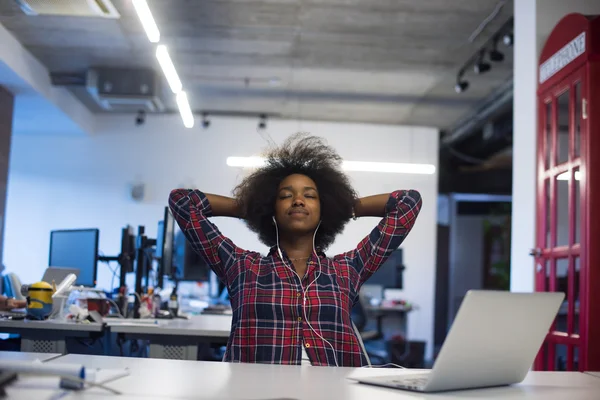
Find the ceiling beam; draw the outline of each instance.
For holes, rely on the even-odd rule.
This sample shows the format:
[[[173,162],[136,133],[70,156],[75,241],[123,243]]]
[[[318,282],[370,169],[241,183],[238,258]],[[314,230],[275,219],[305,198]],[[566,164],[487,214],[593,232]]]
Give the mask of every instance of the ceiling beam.
[[[38,94],[54,107],[55,107],[69,119],[79,127],[82,132],[87,133],[93,133],[94,129],[94,115],[70,92],[66,88],[53,86],[47,68],[42,64],[26,49],[21,44],[6,28],[0,24],[0,62],[4,64],[27,85],[27,90],[31,89]]]

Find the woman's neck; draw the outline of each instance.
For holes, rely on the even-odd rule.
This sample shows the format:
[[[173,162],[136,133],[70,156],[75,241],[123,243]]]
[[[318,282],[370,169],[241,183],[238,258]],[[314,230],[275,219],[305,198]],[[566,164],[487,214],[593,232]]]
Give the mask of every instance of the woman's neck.
[[[290,259],[308,259],[313,252],[313,235],[306,235],[308,236],[303,236],[291,238],[282,238],[280,245]]]

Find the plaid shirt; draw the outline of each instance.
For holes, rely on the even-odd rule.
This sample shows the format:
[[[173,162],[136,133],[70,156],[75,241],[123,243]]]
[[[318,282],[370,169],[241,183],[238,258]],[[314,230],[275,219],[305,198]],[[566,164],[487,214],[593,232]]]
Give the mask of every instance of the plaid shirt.
[[[260,363],[301,364],[303,345],[313,365],[335,365],[353,367],[367,365],[351,321],[351,310],[358,297],[360,287],[385,261],[392,252],[399,247],[413,226],[421,206],[421,197],[417,191],[396,191],[391,194],[385,208],[385,216],[373,230],[352,250],[328,259],[323,253],[319,253],[321,271],[319,275],[319,262],[314,254],[309,258],[307,271],[301,283],[288,256],[283,251],[284,263],[274,246],[267,256],[239,248],[219,231],[208,219],[213,213],[206,195],[197,190],[178,189],[171,192],[169,205],[179,226],[196,251],[202,255],[229,291],[233,313],[232,325],[224,361]],[[308,284],[308,291],[303,295]]]

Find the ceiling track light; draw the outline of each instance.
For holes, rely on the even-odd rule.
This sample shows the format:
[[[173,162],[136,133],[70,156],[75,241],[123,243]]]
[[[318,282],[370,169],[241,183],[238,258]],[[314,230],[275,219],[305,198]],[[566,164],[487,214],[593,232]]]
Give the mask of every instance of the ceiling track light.
[[[464,79],[464,70],[460,70],[458,74],[456,80],[455,89],[456,93],[461,93],[467,90],[469,86],[469,82],[465,80]]]
[[[459,71],[456,78],[455,89],[456,93],[461,93],[467,90],[469,86],[469,82],[464,79],[465,72],[472,66],[474,74],[483,74],[491,70],[492,66],[489,62],[485,60],[485,54],[488,53],[489,61],[496,63],[504,61],[505,57],[504,53],[498,50],[498,44],[501,40],[508,47],[512,46],[514,42],[514,35],[513,31],[514,23],[514,19],[510,18],[475,52],[462,66]]]
[[[266,129],[267,122],[267,118],[266,114],[261,114],[259,117],[258,129]]]
[[[473,66],[473,70],[477,75],[482,74],[488,72],[491,68],[491,64],[487,63],[489,62],[484,61],[485,53],[485,49],[482,49],[479,54],[477,58],[477,60]]]
[[[489,52],[489,57],[491,61],[496,62],[502,62],[504,59],[504,54],[497,49],[498,46],[499,36],[495,36],[492,43],[492,48]]]
[[[210,127],[210,125],[211,121],[209,120],[208,115],[207,113],[203,113],[202,116],[202,127],[206,129]]]

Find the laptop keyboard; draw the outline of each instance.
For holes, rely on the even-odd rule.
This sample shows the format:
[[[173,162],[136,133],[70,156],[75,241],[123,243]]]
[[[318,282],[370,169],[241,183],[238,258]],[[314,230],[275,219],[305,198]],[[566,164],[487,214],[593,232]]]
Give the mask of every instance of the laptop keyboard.
[[[0,319],[24,319],[26,316],[26,312],[12,311],[0,311]]]

